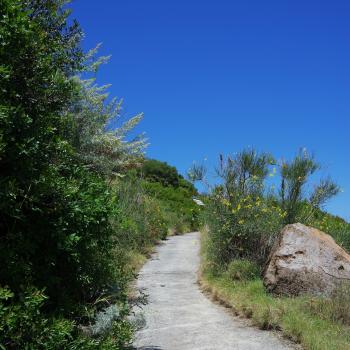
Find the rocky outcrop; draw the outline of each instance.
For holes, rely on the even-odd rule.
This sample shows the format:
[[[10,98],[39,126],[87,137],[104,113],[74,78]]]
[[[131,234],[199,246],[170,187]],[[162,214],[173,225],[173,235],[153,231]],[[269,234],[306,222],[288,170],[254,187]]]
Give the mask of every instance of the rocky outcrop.
[[[308,294],[329,296],[341,281],[350,281],[350,255],[345,252],[340,246],[336,244],[332,237],[320,230],[297,223],[298,224],[287,225],[281,232],[271,252],[264,274],[264,284],[267,290],[276,294],[295,295]]]

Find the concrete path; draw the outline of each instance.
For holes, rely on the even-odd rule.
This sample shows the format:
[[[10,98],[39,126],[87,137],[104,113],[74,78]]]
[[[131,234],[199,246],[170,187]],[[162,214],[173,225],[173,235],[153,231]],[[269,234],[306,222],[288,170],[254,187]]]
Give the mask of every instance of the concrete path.
[[[134,346],[140,350],[227,350],[231,349],[240,350],[276,350],[293,349],[292,345],[271,332],[263,331],[247,326],[244,321],[228,313],[226,309],[213,303],[201,292],[197,283],[197,271],[199,267],[199,233],[192,233],[181,236],[172,236],[163,245],[159,246],[152,259],[146,263],[141,271],[137,284],[137,288],[142,289],[148,296],[148,304],[143,307],[142,312],[145,318],[146,324],[144,328],[137,332]]]

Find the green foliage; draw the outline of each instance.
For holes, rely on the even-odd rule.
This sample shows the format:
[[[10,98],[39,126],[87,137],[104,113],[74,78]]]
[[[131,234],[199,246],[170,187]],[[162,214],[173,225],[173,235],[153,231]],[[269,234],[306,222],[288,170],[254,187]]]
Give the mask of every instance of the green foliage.
[[[313,156],[307,153],[306,150],[301,150],[291,162],[282,162],[281,169],[281,186],[280,190],[281,204],[282,209],[286,212],[285,223],[288,224],[294,223],[298,220],[307,220],[312,214],[312,210],[309,212],[307,217],[301,217],[301,213],[303,213],[305,208],[305,203],[303,190],[310,176],[316,172],[320,168],[319,164],[315,161]],[[328,200],[339,193],[339,187],[333,183],[331,179],[321,180],[315,188],[308,201],[309,204],[308,209],[318,208]]]
[[[220,157],[220,165],[218,171],[218,175],[222,178],[224,185],[225,195],[229,198],[241,195],[248,195],[255,196],[260,195],[263,191],[263,180],[267,177],[269,170],[269,165],[273,165],[275,161],[271,155],[263,153],[259,154],[253,149],[245,149],[237,154],[234,158],[228,157],[226,162],[221,154]]]
[[[167,163],[152,159],[146,159],[143,164],[141,171],[144,178],[148,180],[161,183],[164,186],[169,186],[178,187],[179,183],[180,177],[175,167],[169,166]]]
[[[259,266],[251,261],[244,259],[237,259],[239,260],[234,260],[230,262],[227,268],[226,274],[232,281],[237,280],[241,281],[252,280],[260,277],[260,270]]]
[[[121,349],[121,341],[127,344],[130,340],[130,333],[122,322],[115,322],[114,328],[119,330],[120,327],[124,332],[123,336],[119,338],[119,344],[112,340],[111,336],[99,339],[87,338],[77,331],[73,322],[63,318],[47,318],[43,311],[43,307],[47,298],[43,292],[33,288],[26,290],[16,302],[14,294],[7,288],[0,288],[0,349],[58,350],[65,349],[73,350],[84,349],[116,349]]]
[[[275,237],[282,227],[283,213],[279,207],[274,203],[260,197],[245,196],[232,198],[230,202],[223,194],[219,191],[212,195],[205,207],[204,216],[204,220],[207,224],[210,232],[208,246],[208,253],[212,262],[220,269],[228,264],[231,260],[239,258],[245,258],[253,260],[263,264],[272,246]]]
[[[143,187],[148,195],[158,200],[168,227],[174,229],[176,233],[182,233],[198,229],[199,223],[199,214],[200,208],[193,202],[192,195],[193,191],[191,187],[187,187],[187,182],[185,182],[185,186],[180,185],[176,188],[169,186],[165,186],[158,182],[143,181]]]
[[[329,179],[320,182],[307,200],[304,189],[310,177],[319,167],[313,158],[305,151],[300,152],[290,163],[283,162],[281,168],[281,187],[278,196],[267,185],[267,179],[276,175],[275,161],[271,155],[263,153],[260,154],[250,149],[238,153],[234,158],[228,157],[226,161],[221,155],[220,164],[217,171],[222,181],[219,185],[212,188],[204,212],[204,220],[208,225],[210,233],[210,239],[208,243],[208,253],[212,262],[219,270],[223,267],[227,267],[231,260],[239,258],[246,258],[264,265],[275,238],[285,223],[297,220],[307,224],[317,225],[322,212],[318,207],[338,192],[338,187]],[[338,240],[343,237],[346,246],[349,239],[344,229],[346,225],[338,224],[338,229],[332,233]]]
[[[78,49],[72,48],[70,52],[65,40],[76,40],[78,31],[76,27],[67,29],[69,36],[61,37],[54,27],[64,25],[66,16],[48,3],[42,3],[41,11],[35,4],[30,16],[18,5],[8,3],[7,14],[2,20],[2,35],[7,39],[1,49],[2,67],[7,73],[1,95],[1,125],[3,146],[0,163],[1,171],[1,230],[4,238],[0,247],[0,282],[9,284],[12,289],[19,292],[22,285],[34,283],[40,287],[45,287],[52,302],[66,303],[81,300],[93,293],[106,273],[105,257],[99,262],[97,256],[106,257],[111,233],[108,223],[109,212],[107,187],[102,179],[88,173],[77,161],[70,145],[60,134],[65,122],[60,114],[74,93],[76,86],[66,73],[80,65]],[[47,39],[46,25],[55,34],[52,39]],[[62,285],[70,285],[72,289],[61,292]],[[81,260],[86,263],[82,269]]]
[[[9,286],[1,289],[0,324],[2,346],[11,349],[118,349],[130,340],[130,327],[124,318],[114,323],[112,334],[93,340],[81,335],[77,327],[78,323],[87,324],[93,322],[94,313],[112,301],[124,305],[126,286],[130,276],[124,272],[128,261],[123,255],[119,255],[112,220],[122,214],[119,207],[120,198],[113,196],[105,175],[131,165],[131,158],[138,156],[144,141],[125,142],[125,134],[139,121],[139,117],[132,119],[113,132],[104,132],[107,119],[117,115],[119,106],[115,100],[107,105],[104,89],[73,77],[90,68],[84,61],[90,58],[83,54],[80,47],[81,31],[76,22],[68,21],[69,10],[64,10],[65,1],[57,0],[50,1],[44,0],[33,1],[3,0],[1,4],[0,31],[1,44],[0,49],[0,209],[0,286]],[[151,223],[149,231],[156,225]]]
[[[108,226],[101,227],[99,231],[105,231],[100,238],[96,235],[94,239],[81,239],[81,232],[87,233],[86,237],[95,230],[93,220],[106,220],[106,209],[98,208],[90,219],[90,205],[85,202],[84,195],[92,191],[90,200],[95,201],[96,192],[104,191],[101,180],[84,181],[80,179],[84,171],[75,161],[73,149],[61,135],[65,122],[61,112],[68,106],[76,88],[74,81],[70,77],[70,73],[81,65],[82,57],[77,44],[81,34],[76,24],[70,27],[66,24],[67,13],[61,9],[61,2],[22,2],[6,0],[2,2],[4,14],[1,18],[0,36],[4,39],[0,49],[2,78],[0,105],[1,114],[0,123],[2,150],[0,162],[1,176],[0,206],[2,239],[0,249],[0,283],[7,284],[15,291],[19,291],[22,285],[37,283],[40,288],[46,286],[50,297],[56,298],[60,286],[72,283],[75,289],[73,300],[79,300],[83,293],[82,287],[88,282],[90,274],[86,275],[76,263],[83,257],[88,255],[90,243],[95,239],[104,245],[103,235],[108,233]]]
[[[69,131],[69,135],[76,150],[83,162],[91,169],[107,176],[124,172],[131,167],[138,165],[143,157],[143,153],[146,146],[146,140],[142,134],[130,141],[127,138],[128,133],[140,122],[143,116],[140,114],[126,121],[116,128],[111,129],[111,124],[116,125],[121,118],[122,100],[113,99],[108,102],[108,85],[100,87],[95,84],[95,79],[82,80],[77,78],[77,83],[80,87],[71,108],[67,113],[72,115],[72,121],[73,127]],[[92,69],[97,70],[96,63],[92,62],[92,67],[88,67],[87,70]]]
[[[35,206],[35,210],[23,220],[16,223],[16,230],[8,235],[8,239],[0,245],[0,273],[2,282],[10,285],[13,290],[20,291],[19,279],[22,285],[27,283],[36,285],[40,288],[46,288],[46,292],[52,302],[68,306],[77,302],[90,299],[97,291],[107,286],[107,281],[111,280],[114,274],[111,260],[112,230],[109,224],[109,218],[115,211],[107,186],[103,180],[80,167],[70,167],[65,171],[74,171],[74,176],[68,177],[59,176],[55,167],[46,175],[45,183],[40,183],[41,193],[33,192],[31,200]],[[43,193],[52,195],[42,202]],[[63,288],[68,285],[72,288]]]
[[[213,188],[204,210],[204,220],[208,225],[210,233],[210,239],[208,243],[208,253],[212,262],[219,270],[229,264],[231,260],[239,258],[247,258],[263,264],[273,243],[275,235],[279,232],[284,214],[280,208],[276,200],[265,195],[264,181],[269,173],[269,168],[275,160],[269,155],[264,153],[260,154],[252,150],[246,150],[239,153],[234,157],[226,160],[221,156],[218,172],[223,183]]]
[[[176,233],[182,233],[198,229],[199,223],[199,208],[193,201],[193,196],[198,194],[193,184],[182,177],[178,172],[176,168],[171,166],[166,163],[151,159],[146,159],[141,168],[137,171],[131,171],[127,174],[129,178],[137,178],[141,176],[143,180],[141,184],[143,191],[150,197],[156,200],[160,208],[160,211],[167,227]]]
[[[157,182],[161,184],[166,187],[173,186],[171,187],[178,188],[187,189],[189,195],[194,195],[198,193],[192,183],[184,179],[182,175],[180,175],[175,167],[169,165],[165,162],[163,162],[153,159],[146,159],[143,164],[141,171],[143,178],[150,182]]]
[[[146,253],[149,247],[154,245],[160,239],[164,239],[167,234],[167,226],[165,220],[162,215],[161,209],[157,201],[146,193],[143,188],[140,180],[136,178],[114,181],[113,187],[115,195],[118,200],[117,205],[120,215],[113,218],[114,236],[118,243],[118,251],[123,252],[129,250],[133,250]]]
[[[326,213],[320,209],[324,203],[338,192],[338,187],[329,179],[321,181],[309,195],[306,189],[310,177],[319,167],[313,158],[303,150],[290,162],[281,162],[281,184],[279,193],[275,194],[266,184],[267,175],[273,177],[276,173],[275,168],[269,169],[273,162],[270,156],[261,156],[253,151],[243,151],[234,158],[229,158],[225,162],[221,156],[219,171],[222,182],[212,188],[206,199],[203,216],[208,232],[204,230],[202,242],[203,274],[205,287],[213,292],[217,298],[232,306],[239,313],[252,319],[254,323],[263,329],[280,329],[287,336],[300,343],[307,349],[319,350],[340,349],[349,349],[350,339],[348,332],[349,320],[349,284],[341,285],[331,298],[300,297],[296,298],[276,298],[266,292],[258,273],[264,268],[266,260],[276,236],[286,222],[300,221],[318,228],[330,234],[346,249],[350,249],[350,224],[342,219]],[[199,179],[202,171],[194,170],[193,174],[197,173]]]
[[[339,217],[331,215],[320,210],[317,210],[309,222],[310,225],[323,231],[331,235],[339,245],[340,245],[345,249],[350,252],[350,224],[343,219]]]

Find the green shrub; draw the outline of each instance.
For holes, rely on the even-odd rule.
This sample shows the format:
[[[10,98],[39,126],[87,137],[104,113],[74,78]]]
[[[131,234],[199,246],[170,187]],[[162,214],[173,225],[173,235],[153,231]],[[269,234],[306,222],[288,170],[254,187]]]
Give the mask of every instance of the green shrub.
[[[246,280],[252,280],[260,277],[260,270],[259,266],[255,263],[246,259],[237,259],[229,263],[227,269],[226,273],[229,278],[234,281],[235,280],[243,281]]]
[[[71,74],[78,73],[83,64],[83,55],[79,46],[81,31],[76,24],[68,25],[68,12],[63,9],[61,1],[29,1],[3,0],[1,5],[4,15],[0,19],[0,35],[4,40],[0,50],[1,72],[2,86],[0,98],[1,167],[0,188],[0,229],[2,236],[0,243],[0,284],[9,286],[16,294],[22,292],[30,285],[35,285],[39,290],[44,289],[50,301],[51,312],[57,309],[64,314],[73,314],[77,304],[95,299],[97,294],[106,289],[115,279],[112,263],[112,233],[109,217],[116,215],[109,190],[104,178],[88,170],[80,160],[65,132],[71,116],[67,113],[78,88]]]
[[[148,235],[151,243],[154,244],[157,240],[162,239],[162,240],[166,239],[168,231],[168,227],[162,212],[161,207],[157,200],[149,197],[145,197],[145,219],[146,217],[145,224],[145,231]]]
[[[329,234],[334,238],[336,242],[349,252],[350,252],[350,224],[343,219],[339,217],[331,215],[322,211],[318,211],[314,215],[309,222],[309,225],[319,229]]]
[[[9,286],[1,290],[0,338],[8,349],[98,349],[108,342],[110,348],[118,349],[125,340],[117,334],[94,340],[82,338],[76,328],[77,319],[84,324],[92,320],[89,316],[105,305],[89,306],[107,295],[113,300],[123,304],[128,277],[125,271],[126,261],[118,248],[110,218],[118,218],[121,214],[117,198],[113,197],[106,177],[81,155],[80,151],[73,138],[80,130],[74,116],[84,106],[91,111],[88,118],[96,118],[97,110],[92,111],[92,105],[102,108],[102,104],[94,104],[102,95],[97,96],[99,89],[84,91],[81,82],[74,77],[84,70],[87,55],[83,55],[80,45],[82,33],[77,23],[67,19],[70,11],[65,9],[65,0],[36,1],[2,0],[1,4],[0,35],[2,42],[0,49],[0,75],[1,79],[0,106],[0,286]],[[114,137],[98,138],[104,146],[118,143],[123,145],[124,154],[120,154],[121,148],[113,147],[113,161],[129,159],[137,147],[123,142],[123,135],[130,123],[119,130],[119,140]],[[89,140],[95,144],[93,155],[98,154],[97,138],[106,127],[97,122],[99,127]],[[124,329],[123,320],[114,326]],[[88,92],[94,101],[84,100]]]
[[[23,293],[16,297],[14,293],[7,288],[0,288],[0,349],[58,350],[66,349],[73,350],[83,349],[88,350],[118,350],[131,342],[132,330],[130,324],[123,320],[115,320],[112,325],[112,332],[102,337],[94,339],[85,336],[78,329],[73,321],[61,317],[47,316],[44,309],[48,299],[44,293],[34,288],[29,288]]]
[[[157,199],[162,210],[162,212],[167,223],[168,227],[172,228],[179,233],[197,230],[199,226],[199,214],[200,208],[194,203],[192,198],[193,194],[188,188],[180,186],[177,188],[170,186],[164,186],[158,182],[143,181],[142,184],[147,194],[153,198]]]
[[[268,255],[275,238],[282,227],[283,213],[279,207],[260,197],[253,198],[250,196],[234,198],[229,201],[219,194],[211,197],[204,210],[204,220],[207,224],[209,228],[208,253],[209,258],[219,269],[224,268],[231,260],[245,258],[255,261],[260,264],[263,264]]]
[[[160,239],[165,239],[168,230],[168,226],[160,204],[158,200],[147,193],[144,189],[141,181],[136,178],[126,178],[120,181],[115,181],[113,185],[113,190],[117,199],[116,204],[120,214],[113,218],[114,235],[117,240],[119,248],[126,250],[132,250],[143,251],[156,243]]]
[[[165,186],[172,186],[176,189],[179,185],[180,180],[180,176],[178,173],[176,168],[167,164],[166,162],[162,162],[154,159],[146,159],[143,164],[141,171],[143,177],[148,180],[152,182],[157,182]]]

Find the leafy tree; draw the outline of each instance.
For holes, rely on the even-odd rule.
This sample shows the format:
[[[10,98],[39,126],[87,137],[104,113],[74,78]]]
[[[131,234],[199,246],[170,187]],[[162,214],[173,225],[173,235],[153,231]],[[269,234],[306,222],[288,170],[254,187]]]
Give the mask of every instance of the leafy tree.
[[[166,186],[172,186],[177,189],[181,185],[185,187],[191,188],[191,190],[195,190],[194,189],[193,185],[189,183],[180,175],[175,167],[169,165],[165,162],[162,162],[158,160],[152,159],[148,159],[144,161],[141,171],[144,178],[151,181],[158,182]]]

